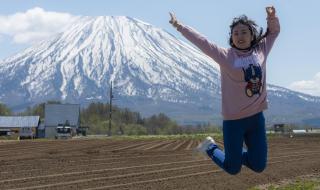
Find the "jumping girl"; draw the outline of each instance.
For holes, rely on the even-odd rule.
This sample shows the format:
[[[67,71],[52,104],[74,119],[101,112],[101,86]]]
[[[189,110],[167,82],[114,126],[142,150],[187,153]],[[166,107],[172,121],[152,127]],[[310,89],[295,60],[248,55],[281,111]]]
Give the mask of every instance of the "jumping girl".
[[[197,150],[207,155],[220,167],[230,174],[234,175],[240,172],[242,165],[244,165],[256,172],[261,172],[266,168],[267,160],[267,143],[265,125],[265,119],[263,114],[263,110],[267,109],[266,72],[266,63],[267,57],[280,31],[280,27],[274,6],[266,7],[267,17],[267,29],[264,34],[262,28],[259,29],[256,23],[248,18],[244,15],[233,19],[233,21],[230,26],[230,36],[229,40],[230,48],[223,48],[218,46],[214,43],[210,42],[203,36],[190,27],[184,25],[177,20],[174,14],[170,13],[171,18],[170,23],[186,38],[212,59],[220,65],[221,79],[222,105],[223,125],[224,147],[224,153],[216,144],[212,137],[207,137],[197,148]],[[247,149],[243,148],[243,142],[245,142]]]

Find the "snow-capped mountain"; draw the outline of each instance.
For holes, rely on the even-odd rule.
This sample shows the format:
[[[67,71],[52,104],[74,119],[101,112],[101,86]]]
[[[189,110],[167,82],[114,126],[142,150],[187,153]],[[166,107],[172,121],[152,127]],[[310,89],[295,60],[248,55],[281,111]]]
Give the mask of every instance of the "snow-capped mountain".
[[[49,100],[60,100],[64,102],[85,104],[92,101],[108,102],[110,82],[113,82],[116,104],[128,107],[141,112],[145,115],[164,112],[182,122],[197,121],[211,121],[219,118],[220,106],[220,77],[218,65],[194,47],[178,39],[164,30],[130,17],[120,16],[116,17],[102,16],[100,17],[82,17],[78,20],[67,30],[48,41],[44,41],[0,62],[0,102],[4,102],[11,107],[17,109]],[[293,99],[320,107],[320,98],[309,96],[282,88],[273,86],[268,86],[271,93],[271,102],[280,102],[287,97],[289,101]]]
[[[269,121],[273,122],[284,123],[297,123],[307,125],[320,126],[320,97],[317,97],[290,90],[285,88],[273,85],[269,85],[267,86],[269,105],[269,109],[266,111]]]

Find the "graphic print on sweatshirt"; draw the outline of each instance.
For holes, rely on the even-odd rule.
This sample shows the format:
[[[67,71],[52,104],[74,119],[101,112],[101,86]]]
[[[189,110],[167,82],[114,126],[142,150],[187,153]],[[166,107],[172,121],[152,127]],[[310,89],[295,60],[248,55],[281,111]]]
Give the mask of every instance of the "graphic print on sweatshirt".
[[[256,94],[261,94],[262,90],[262,70],[259,63],[259,58],[257,54],[253,53],[252,55],[245,57],[239,57],[235,62],[235,67],[240,68],[242,68],[244,74],[244,78],[247,83],[245,90],[246,96],[251,97]]]

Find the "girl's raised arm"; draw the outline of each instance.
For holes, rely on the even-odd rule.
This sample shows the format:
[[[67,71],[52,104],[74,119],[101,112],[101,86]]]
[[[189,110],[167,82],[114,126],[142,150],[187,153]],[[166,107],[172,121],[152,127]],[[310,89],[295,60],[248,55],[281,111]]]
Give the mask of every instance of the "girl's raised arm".
[[[276,38],[280,32],[280,26],[278,17],[276,15],[276,11],[274,7],[272,6],[268,6],[270,7],[266,7],[267,19],[268,35],[267,33],[266,40],[266,53],[267,55],[270,51],[273,45]]]
[[[174,14],[170,12],[170,16],[171,18],[169,22],[170,23],[180,32],[181,32],[183,36],[196,46],[207,55],[213,59],[215,61],[221,66],[222,64],[226,62],[227,56],[227,50],[223,48],[219,47],[215,44],[210,42],[202,35],[190,27],[186,26],[185,26],[179,22]]]

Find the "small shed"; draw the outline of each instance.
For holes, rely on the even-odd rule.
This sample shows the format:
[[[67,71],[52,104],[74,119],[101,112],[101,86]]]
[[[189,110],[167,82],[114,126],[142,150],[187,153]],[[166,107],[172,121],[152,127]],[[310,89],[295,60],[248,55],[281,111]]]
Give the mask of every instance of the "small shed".
[[[320,128],[311,128],[306,131],[309,133],[311,133],[320,134]]]
[[[275,124],[273,125],[274,129],[274,132],[277,133],[283,133],[281,134],[285,133],[285,124]]]
[[[40,122],[40,116],[0,116],[0,135],[16,135],[20,138],[35,138],[36,136],[37,127],[39,126]]]
[[[72,127],[72,133],[75,134],[80,125],[80,105],[78,104],[45,104],[45,138],[54,138],[57,134],[56,129],[58,125],[63,125],[67,123]]]

